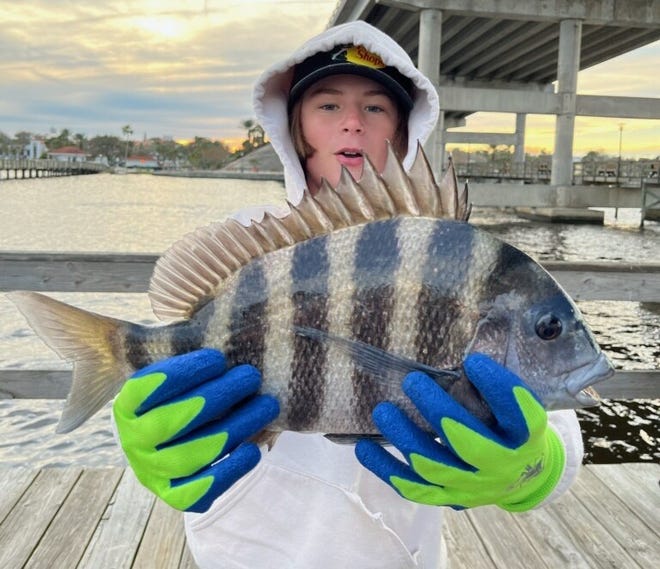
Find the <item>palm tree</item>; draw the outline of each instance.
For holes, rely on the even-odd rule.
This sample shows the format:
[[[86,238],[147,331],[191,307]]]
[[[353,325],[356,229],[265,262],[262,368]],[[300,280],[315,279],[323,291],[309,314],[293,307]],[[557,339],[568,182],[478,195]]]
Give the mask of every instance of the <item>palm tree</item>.
[[[76,133],[73,137],[73,138],[77,145],[79,149],[84,150],[84,148],[86,140],[86,135],[82,133]]]
[[[241,126],[247,130],[245,131],[249,131],[254,126],[255,122],[253,119],[247,119],[242,121],[241,122]]]
[[[129,136],[133,134],[133,131],[130,125],[126,125],[122,127],[122,132],[126,139],[125,154],[125,159],[124,166],[126,163],[128,154],[129,142]]]
[[[248,130],[248,139],[252,147],[255,148],[264,144],[264,139],[265,133],[263,128],[258,124],[256,124]]]

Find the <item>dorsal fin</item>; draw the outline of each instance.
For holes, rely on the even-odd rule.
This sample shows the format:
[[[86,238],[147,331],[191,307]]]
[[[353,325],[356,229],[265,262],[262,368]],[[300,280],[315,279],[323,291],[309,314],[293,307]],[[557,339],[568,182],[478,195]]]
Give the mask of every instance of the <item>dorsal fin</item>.
[[[466,187],[459,192],[456,174],[451,159],[441,183],[437,184],[420,144],[413,165],[407,173],[388,144],[388,155],[382,175],[377,173],[370,161],[366,158],[362,178],[358,184],[347,170],[343,168],[337,188],[333,188],[324,180],[319,191],[313,196],[306,190],[300,203],[296,205],[289,204],[290,213],[280,219],[267,212],[261,222],[253,222],[247,227],[232,219],[199,228],[171,246],[157,262],[150,284],[149,295],[154,312],[160,319],[188,319],[202,306],[215,297],[228,277],[250,261],[267,253],[341,228],[399,216],[446,218],[467,221],[470,211]]]

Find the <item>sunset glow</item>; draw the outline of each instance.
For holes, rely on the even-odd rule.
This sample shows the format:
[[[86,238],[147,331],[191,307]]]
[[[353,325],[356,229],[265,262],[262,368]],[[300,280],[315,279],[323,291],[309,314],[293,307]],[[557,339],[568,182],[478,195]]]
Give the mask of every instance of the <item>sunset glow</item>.
[[[192,28],[183,19],[165,16],[158,16],[146,18],[137,18],[129,23],[136,27],[140,30],[146,32],[156,38],[161,38],[172,41],[176,40],[183,41],[190,38],[193,34]]]
[[[90,137],[102,134],[119,135],[123,125],[130,124],[134,132],[151,137],[170,137],[176,140],[191,140],[196,136],[223,141],[233,148],[240,146],[246,134],[241,122],[253,118],[251,87],[264,68],[283,58],[326,25],[337,3],[333,0],[311,2],[284,0],[209,0],[201,1],[143,0],[129,3],[119,0],[102,3],[73,3],[65,11],[57,4],[36,0],[26,3],[6,3],[0,13],[0,60],[3,70],[3,87],[0,99],[0,131],[12,137],[18,130],[42,134],[66,128]],[[657,74],[648,72],[660,66],[660,41],[579,73],[577,94],[659,97]],[[618,152],[620,133],[624,157],[654,157],[660,154],[660,116],[650,120],[577,117],[573,155],[580,156],[593,149],[611,154]],[[528,115],[525,146],[527,153],[553,152],[555,116]],[[512,133],[515,128],[515,114],[477,113],[468,117],[466,126],[455,130]]]

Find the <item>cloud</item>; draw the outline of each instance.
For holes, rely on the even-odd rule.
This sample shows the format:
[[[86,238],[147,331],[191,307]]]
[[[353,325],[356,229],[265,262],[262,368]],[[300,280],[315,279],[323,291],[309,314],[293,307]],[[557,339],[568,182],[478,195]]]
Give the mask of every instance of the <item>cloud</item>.
[[[602,95],[646,97],[658,97],[658,80],[655,71],[660,61],[660,40],[644,47],[620,56],[580,72],[578,79],[578,90],[579,94]]]
[[[0,14],[0,62],[6,84],[0,99],[0,129],[11,134],[19,130],[47,131],[53,126],[84,131],[89,135],[115,133],[124,124],[131,123],[135,132],[148,131],[151,137],[166,133],[181,138],[191,138],[196,135],[214,138],[231,138],[244,134],[239,121],[252,117],[251,88],[260,72],[274,61],[285,56],[311,34],[322,30],[335,6],[334,0],[317,2],[258,1],[188,2],[119,2],[115,0],[103,4],[33,1],[29,3],[13,3]]]

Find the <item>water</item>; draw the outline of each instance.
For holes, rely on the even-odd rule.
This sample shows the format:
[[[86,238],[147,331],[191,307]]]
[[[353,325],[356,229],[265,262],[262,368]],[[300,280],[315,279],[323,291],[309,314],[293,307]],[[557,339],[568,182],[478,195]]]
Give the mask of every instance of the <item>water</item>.
[[[0,250],[160,253],[184,234],[201,225],[227,217],[238,208],[267,203],[282,205],[286,196],[280,183],[211,179],[190,179],[150,176],[101,174],[92,176],[28,180],[0,181],[0,211],[3,224],[0,233]],[[660,224],[648,223],[645,231],[638,231],[639,211],[621,209],[616,220],[611,210],[606,212],[606,226],[550,224],[522,220],[506,212],[476,209],[471,220],[542,260],[660,262]],[[69,465],[101,466],[122,464],[122,458],[112,438],[108,407],[70,435],[53,434],[63,401],[0,400],[0,465]],[[607,401],[601,408],[579,411],[589,462],[649,461],[658,459],[658,400],[629,402]],[[660,365],[660,305],[625,302],[580,302],[580,307],[603,348],[617,367],[624,369],[657,369]],[[66,366],[34,335],[10,302],[0,295],[0,366],[65,370]],[[147,323],[155,321],[145,294],[52,293],[58,299],[115,317]]]

